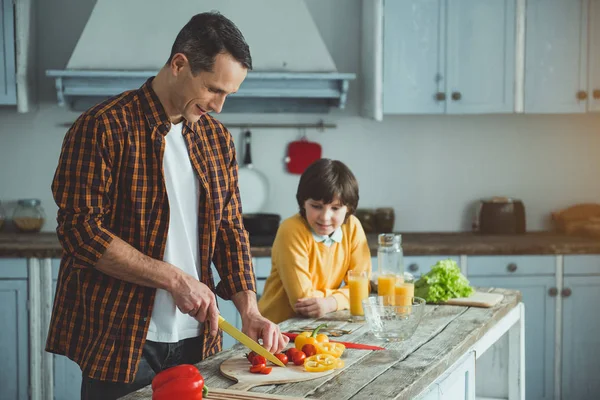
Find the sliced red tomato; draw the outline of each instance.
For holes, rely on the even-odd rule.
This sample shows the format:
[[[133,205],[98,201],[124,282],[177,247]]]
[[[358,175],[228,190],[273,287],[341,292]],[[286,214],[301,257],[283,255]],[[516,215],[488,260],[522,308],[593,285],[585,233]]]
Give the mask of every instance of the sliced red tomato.
[[[271,373],[272,369],[272,367],[265,367],[259,372],[262,374],[263,374],[267,375]]]
[[[261,372],[266,366],[267,365],[263,363],[263,364],[252,365],[249,370],[250,370],[251,373],[261,373]]]

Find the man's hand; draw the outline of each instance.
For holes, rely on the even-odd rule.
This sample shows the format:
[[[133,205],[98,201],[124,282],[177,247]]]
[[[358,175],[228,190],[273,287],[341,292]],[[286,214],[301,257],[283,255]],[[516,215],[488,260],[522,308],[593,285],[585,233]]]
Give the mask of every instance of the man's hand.
[[[177,277],[175,286],[169,291],[172,295],[175,303],[181,312],[188,314],[200,322],[209,322],[210,334],[215,337],[218,332],[218,319],[219,313],[214,294],[209,287],[192,276],[183,272]]]
[[[330,297],[323,298],[302,298],[297,300],[295,307],[297,313],[303,316],[317,318],[321,317],[330,312],[337,311],[337,302],[334,297]]]
[[[281,334],[279,326],[273,323],[269,320],[265,318],[258,312],[243,314],[242,317],[242,331],[254,340],[262,339],[262,344],[265,349],[274,354],[281,352],[285,348],[289,341],[288,337]]]

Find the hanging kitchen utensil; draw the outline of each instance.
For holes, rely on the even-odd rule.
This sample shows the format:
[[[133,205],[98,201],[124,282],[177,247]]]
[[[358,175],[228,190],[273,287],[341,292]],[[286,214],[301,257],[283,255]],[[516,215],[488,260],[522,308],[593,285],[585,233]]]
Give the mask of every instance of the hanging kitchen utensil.
[[[286,162],[288,172],[294,174],[302,174],[309,165],[322,157],[322,149],[320,144],[315,142],[310,142],[304,135],[300,140],[291,142],[288,144]]]
[[[243,213],[256,213],[262,210],[266,202],[268,194],[268,182],[265,176],[259,171],[255,169],[252,163],[251,148],[251,133],[248,129],[244,134],[245,152],[242,166],[238,170],[238,182],[242,205]]]

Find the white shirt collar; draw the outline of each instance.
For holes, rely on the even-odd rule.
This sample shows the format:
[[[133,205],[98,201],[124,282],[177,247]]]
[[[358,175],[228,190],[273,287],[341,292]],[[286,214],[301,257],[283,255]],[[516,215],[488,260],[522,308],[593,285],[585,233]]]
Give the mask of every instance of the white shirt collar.
[[[311,228],[311,232],[313,236],[313,237],[317,243],[322,242],[328,247],[329,247],[335,242],[340,243],[342,239],[343,235],[343,233],[341,227],[339,227],[330,235],[320,235],[316,233]]]

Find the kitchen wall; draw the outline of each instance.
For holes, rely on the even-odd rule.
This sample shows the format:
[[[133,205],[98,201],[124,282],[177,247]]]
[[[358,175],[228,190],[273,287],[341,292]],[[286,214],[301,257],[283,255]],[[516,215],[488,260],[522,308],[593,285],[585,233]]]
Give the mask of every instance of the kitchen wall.
[[[482,197],[505,195],[521,198],[526,206],[528,228],[534,230],[549,228],[548,216],[551,211],[579,202],[600,202],[600,115],[389,116],[380,123],[357,117],[360,100],[360,81],[351,83],[348,108],[324,117],[326,121],[336,123],[338,129],[322,132],[307,130],[307,137],[322,144],[324,156],[339,159],[347,163],[359,178],[361,193],[360,207],[394,206],[396,213],[396,229],[404,231],[446,231],[469,230],[474,201]],[[37,0],[37,54],[39,97],[39,110],[26,114],[18,114],[10,108],[0,108],[0,201],[11,206],[17,198],[40,197],[49,217],[44,230],[54,231],[56,208],[49,190],[64,134],[77,115],[56,106],[53,82],[43,74],[47,68],[64,68],[94,4],[94,0]],[[340,72],[360,72],[360,0],[305,0]],[[261,129],[253,132],[253,153],[255,166],[267,175],[272,190],[266,211],[278,213],[285,217],[296,211],[295,194],[298,176],[285,173],[283,160],[287,143],[298,138],[301,133],[296,130]],[[224,122],[315,122],[322,116],[286,115],[222,115]],[[234,128],[233,135],[238,142],[242,133]],[[166,59],[170,49],[164,49]]]

